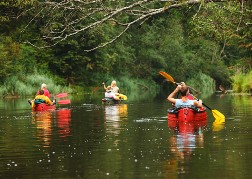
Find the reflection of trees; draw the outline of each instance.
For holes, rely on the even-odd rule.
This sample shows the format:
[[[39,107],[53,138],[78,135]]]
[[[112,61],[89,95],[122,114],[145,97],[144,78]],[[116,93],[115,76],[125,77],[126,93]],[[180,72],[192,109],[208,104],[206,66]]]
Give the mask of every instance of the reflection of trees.
[[[170,147],[170,151],[174,154],[173,158],[165,162],[165,166],[164,164],[165,170],[165,176],[168,177],[168,176],[174,178],[179,173],[186,173],[189,169],[187,163],[190,162],[191,156],[193,152],[196,148],[203,148],[204,146],[204,140],[203,131],[207,123],[207,121],[194,122],[184,122],[168,121],[168,126],[177,133],[176,134],[170,137],[169,141],[171,145]]]
[[[235,112],[235,115],[246,114],[250,114],[251,110],[249,110],[252,102],[252,98],[247,96],[248,95],[235,95],[232,97],[232,101],[231,101],[233,109],[233,112]]]

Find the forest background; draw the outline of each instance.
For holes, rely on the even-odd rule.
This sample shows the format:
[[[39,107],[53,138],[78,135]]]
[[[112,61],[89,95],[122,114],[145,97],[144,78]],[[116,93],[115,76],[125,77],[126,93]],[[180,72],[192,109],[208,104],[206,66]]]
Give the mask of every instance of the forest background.
[[[199,90],[215,91],[221,85],[228,89],[232,89],[237,92],[249,93],[252,88],[252,12],[252,2],[248,0],[210,1],[171,1],[143,0],[134,1],[130,0],[104,1],[99,0],[89,1],[79,1],[75,0],[63,1],[25,0],[19,1],[1,0],[0,8],[0,96],[7,96],[34,95],[42,83],[46,83],[54,93],[65,91],[73,93],[91,92],[94,87],[101,85],[102,81],[117,79],[120,88],[128,91],[156,89],[164,80],[158,72],[162,70],[172,75],[177,82],[184,81]]]

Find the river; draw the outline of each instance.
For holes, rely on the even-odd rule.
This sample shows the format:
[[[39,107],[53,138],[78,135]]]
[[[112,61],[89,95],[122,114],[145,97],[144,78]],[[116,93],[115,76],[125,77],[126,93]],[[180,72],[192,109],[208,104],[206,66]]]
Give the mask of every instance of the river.
[[[226,116],[226,123],[215,125],[212,110],[207,110],[208,118],[207,122],[190,132],[174,130],[167,121],[167,109],[172,106],[162,97],[147,95],[144,99],[128,95],[128,101],[123,104],[115,105],[101,105],[102,94],[97,93],[81,96],[70,96],[72,104],[58,106],[55,111],[37,112],[32,112],[26,98],[14,99],[0,99],[0,178],[83,178],[87,179],[102,178],[184,178],[203,179],[222,178],[247,179],[251,178],[252,152],[252,96],[246,95],[241,96],[229,94],[222,96],[216,94],[204,99],[204,103],[212,109],[216,109]]]

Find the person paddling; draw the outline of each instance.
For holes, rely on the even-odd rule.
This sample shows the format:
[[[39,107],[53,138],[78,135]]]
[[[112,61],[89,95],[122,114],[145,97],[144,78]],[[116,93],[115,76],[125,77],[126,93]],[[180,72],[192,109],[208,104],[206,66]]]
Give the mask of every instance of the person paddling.
[[[180,107],[186,107],[195,106],[200,108],[201,106],[202,108],[202,100],[193,100],[189,98],[192,98],[188,96],[190,95],[189,92],[189,88],[187,86],[183,86],[183,87],[180,85],[178,85],[176,89],[167,97],[168,100],[175,105],[175,107],[179,108]],[[181,94],[181,99],[175,99],[174,97],[176,93],[177,93],[180,92]]]
[[[44,95],[44,90],[39,90],[39,93],[34,99],[31,103],[32,104],[32,108],[33,108],[37,107],[35,106],[42,103],[44,103],[48,105],[54,105],[55,103],[55,101],[52,102],[48,97]]]
[[[44,95],[48,97],[50,100],[50,93],[48,89],[47,90],[47,86],[44,82],[41,86],[41,90],[45,91],[44,92]],[[40,89],[37,93],[39,96],[39,93]]]
[[[193,97],[192,92],[195,92],[195,96],[200,93],[200,92],[196,90],[190,86],[188,86],[184,83],[186,82],[180,82],[181,88],[181,90],[188,88],[189,88],[189,92],[188,99],[193,100],[194,100],[194,95]]]
[[[116,95],[115,94],[112,90],[111,86],[107,86],[106,89],[105,94],[105,98],[112,98],[116,99]]]
[[[119,100],[119,97],[118,96],[120,92],[119,87],[117,87],[116,82],[114,79],[111,83],[111,86],[107,86],[107,88],[104,82],[102,83],[104,87],[105,92],[106,90],[105,94],[105,97],[112,98],[116,100]]]
[[[110,83],[112,84],[108,87],[110,87],[112,92],[116,94],[114,95],[118,95],[120,92],[120,90],[118,86],[117,85],[115,80],[114,80]],[[102,83],[104,86],[104,90],[107,90],[109,88],[107,87],[106,86],[104,82]]]
[[[109,98],[113,98],[115,100],[119,100],[124,99],[122,100],[127,100],[127,96],[120,93],[120,90],[118,86],[117,85],[115,80],[114,79],[111,83],[111,86],[107,86],[107,88],[104,82],[102,83],[104,87],[105,92],[106,90],[105,95],[105,97]]]

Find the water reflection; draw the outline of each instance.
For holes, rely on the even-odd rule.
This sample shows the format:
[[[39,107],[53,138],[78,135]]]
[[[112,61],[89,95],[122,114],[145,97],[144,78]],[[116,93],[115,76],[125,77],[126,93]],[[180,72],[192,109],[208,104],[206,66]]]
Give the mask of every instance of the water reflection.
[[[50,111],[43,111],[41,112],[33,112],[32,115],[32,123],[35,124],[35,125],[37,129],[36,137],[43,143],[42,146],[45,147],[49,147],[51,142],[52,130],[52,120],[51,122],[52,114],[54,112]]]
[[[48,114],[33,114],[33,125],[31,121],[32,117],[30,108],[25,99],[22,106],[17,101],[1,100],[0,105],[0,131],[1,135],[0,142],[0,178],[31,178],[35,176],[42,178],[153,178],[157,179],[170,178],[245,178],[251,178],[251,150],[252,142],[251,138],[252,128],[252,97],[228,95],[221,99],[215,96],[203,101],[210,106],[225,114],[227,121],[221,126],[225,128],[218,132],[213,132],[212,127],[214,116],[209,112],[207,128],[175,124],[176,125],[167,124],[167,102],[162,102],[148,98],[131,102],[126,105],[126,110],[121,110],[122,106],[101,106],[100,101],[104,94],[97,96],[97,102],[91,104],[88,98],[84,100],[80,95],[72,102],[71,109],[59,116],[67,116],[65,120],[58,120],[58,109]],[[51,146],[46,148],[41,146]]]
[[[36,138],[37,138],[43,143],[42,146],[44,147],[48,147],[50,146],[53,133],[52,128],[54,128],[53,123],[54,125],[53,120],[56,119],[56,122],[57,132],[61,138],[65,138],[70,135],[70,127],[71,117],[71,113],[70,109],[58,109],[60,110],[51,111],[33,112],[32,115],[32,122],[35,126],[37,130],[36,134]]]
[[[215,120],[212,125],[212,129],[215,133],[216,132],[220,131],[224,129],[224,124],[226,123],[220,122],[217,120]]]
[[[115,105],[104,105],[104,113],[105,120],[104,118],[106,129],[106,131],[111,133],[116,134],[118,135],[120,132],[120,127],[121,121],[127,117],[128,115],[128,108],[127,104],[117,104]]]
[[[69,136],[70,136],[71,132],[70,134],[70,127],[71,117],[71,113],[70,109],[64,108],[65,109],[61,109],[57,110],[57,121],[58,133],[59,133],[61,138],[65,138]]]
[[[193,152],[196,148],[204,148],[204,136],[203,132],[207,124],[207,120],[203,121],[182,122],[172,121],[168,121],[168,127],[176,133],[169,138],[170,146],[170,150],[173,155],[171,159],[170,160],[166,162],[165,167],[166,167],[166,171],[170,171],[172,170],[173,171],[165,174],[168,175],[180,173],[188,173],[189,163],[190,160]]]

